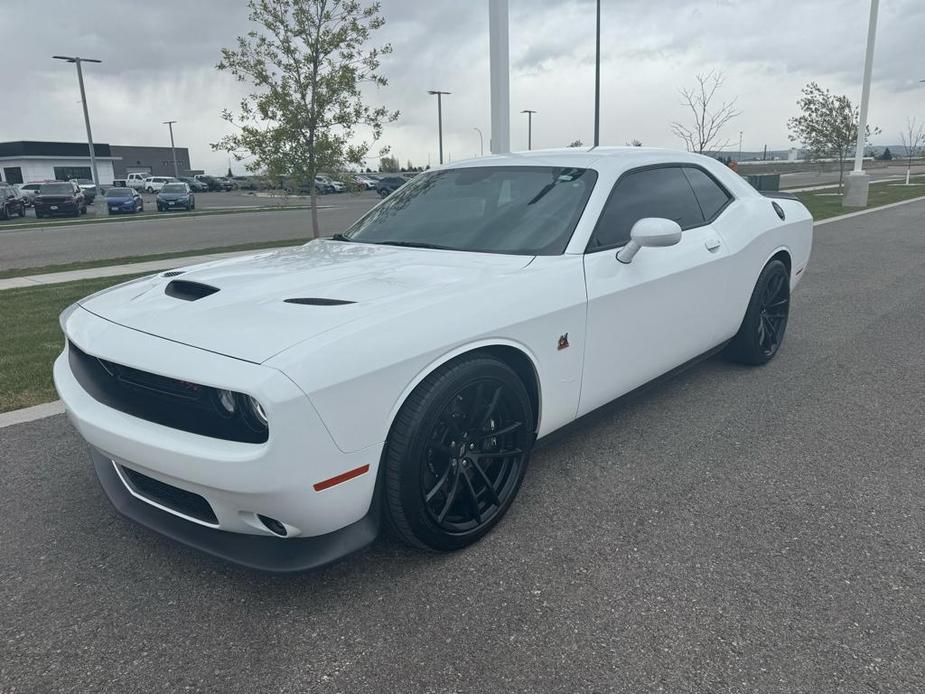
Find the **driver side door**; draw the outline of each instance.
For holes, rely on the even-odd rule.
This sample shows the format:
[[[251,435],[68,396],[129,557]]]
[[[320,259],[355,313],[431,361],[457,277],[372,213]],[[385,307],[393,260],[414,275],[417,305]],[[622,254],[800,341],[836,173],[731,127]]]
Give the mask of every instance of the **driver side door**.
[[[602,211],[584,257],[588,304],[586,349],[578,416],[586,413],[638,387],[722,343],[735,332],[731,299],[725,269],[729,251],[705,216],[682,165],[660,165],[631,170],[620,177]],[[616,260],[616,251],[628,242],[634,222],[647,217],[674,219],[682,228],[681,242],[665,248],[642,248],[628,265]],[[735,199],[717,183],[731,205]]]

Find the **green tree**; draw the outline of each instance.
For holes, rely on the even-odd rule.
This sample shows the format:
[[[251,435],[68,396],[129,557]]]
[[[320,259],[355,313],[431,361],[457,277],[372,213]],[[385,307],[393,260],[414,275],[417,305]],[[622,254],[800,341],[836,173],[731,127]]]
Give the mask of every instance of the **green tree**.
[[[230,72],[240,81],[251,84],[252,91],[242,99],[237,115],[225,108],[223,118],[236,127],[236,131],[212,145],[213,149],[229,152],[239,161],[250,155],[247,167],[250,171],[264,170],[272,176],[286,176],[297,187],[309,187],[311,194],[312,234],[316,239],[320,234],[314,177],[321,170],[337,171],[350,164],[361,165],[371,144],[354,140],[357,125],[368,126],[373,143],[380,138],[384,123],[396,120],[398,113],[366,104],[360,89],[363,82],[385,87],[387,80],[379,71],[381,56],[392,52],[388,44],[375,48],[365,47],[372,33],[384,24],[378,3],[363,5],[357,0],[250,0],[248,4],[252,30],[237,39],[235,48],[223,48],[217,69]]]
[[[583,142],[579,139],[577,139],[573,141],[567,146],[570,148],[578,148],[583,146]]]
[[[383,156],[380,160],[380,166],[379,170],[382,172],[394,173],[399,172],[400,166],[396,157],[392,156]]]
[[[858,108],[853,105],[847,96],[834,95],[828,90],[823,90],[816,82],[811,82],[802,89],[802,96],[797,102],[802,114],[789,119],[787,125],[791,132],[789,137],[791,141],[803,143],[809,158],[837,158],[839,165],[839,189],[843,186],[845,163],[857,141],[859,115]],[[872,128],[867,124],[865,134],[865,143],[872,133],[880,133],[879,128]]]

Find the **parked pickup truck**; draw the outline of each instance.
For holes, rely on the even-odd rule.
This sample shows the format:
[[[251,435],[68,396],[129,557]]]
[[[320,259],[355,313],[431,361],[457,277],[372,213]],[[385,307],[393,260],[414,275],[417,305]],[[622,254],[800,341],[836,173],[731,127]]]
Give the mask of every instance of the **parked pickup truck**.
[[[144,185],[144,180],[150,175],[146,173],[133,172],[128,174],[125,180],[129,186],[138,190],[143,189]]]

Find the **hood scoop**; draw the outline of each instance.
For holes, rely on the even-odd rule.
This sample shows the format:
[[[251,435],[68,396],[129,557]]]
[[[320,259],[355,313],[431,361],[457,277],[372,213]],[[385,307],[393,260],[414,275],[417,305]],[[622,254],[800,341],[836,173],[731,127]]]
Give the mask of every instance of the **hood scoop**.
[[[216,293],[220,290],[213,286],[186,280],[173,280],[165,286],[165,294],[171,297],[187,301],[195,301]]]
[[[315,298],[310,297],[306,298],[291,298],[283,300],[286,303],[303,305],[322,306],[333,306],[346,305],[355,303],[355,301],[324,298]]]

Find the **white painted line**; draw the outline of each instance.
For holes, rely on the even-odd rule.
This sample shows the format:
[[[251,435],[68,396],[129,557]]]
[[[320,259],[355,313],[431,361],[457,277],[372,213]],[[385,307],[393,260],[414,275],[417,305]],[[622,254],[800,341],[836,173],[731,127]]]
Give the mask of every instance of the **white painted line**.
[[[843,220],[863,215],[890,209],[900,206],[925,200],[925,196],[921,196],[915,198],[888,204],[872,208],[866,209],[837,216],[814,222],[814,226],[818,226]]]
[[[58,400],[50,403],[46,403],[22,409],[4,413],[0,413],[0,428],[33,421],[64,413],[65,409],[62,401]]]

